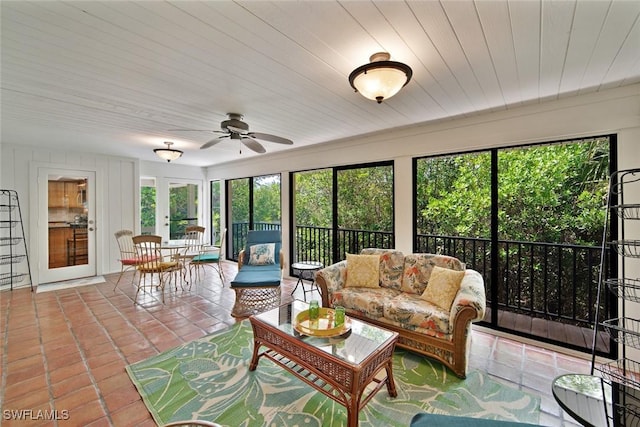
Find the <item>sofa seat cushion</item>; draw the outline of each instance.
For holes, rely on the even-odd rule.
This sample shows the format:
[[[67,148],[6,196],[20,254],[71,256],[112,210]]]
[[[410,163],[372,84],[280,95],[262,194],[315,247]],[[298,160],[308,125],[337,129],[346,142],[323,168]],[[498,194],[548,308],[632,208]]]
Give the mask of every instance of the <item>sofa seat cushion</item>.
[[[281,272],[279,264],[269,264],[256,266],[252,265],[243,265],[231,283],[231,288],[240,287],[254,287],[279,286],[281,279]]]
[[[395,324],[409,330],[426,333],[427,335],[434,336],[441,338],[446,338],[450,337],[450,313],[423,299],[419,295],[407,293],[401,293],[394,298],[388,300],[384,305],[384,317]]]
[[[376,288],[367,288],[350,287],[343,288],[333,293],[333,298],[330,305],[334,307],[338,305],[344,306],[347,310],[356,311],[361,315],[373,319],[378,319],[382,317],[384,313],[384,307],[389,301],[398,296],[401,292],[394,290],[380,287]]]

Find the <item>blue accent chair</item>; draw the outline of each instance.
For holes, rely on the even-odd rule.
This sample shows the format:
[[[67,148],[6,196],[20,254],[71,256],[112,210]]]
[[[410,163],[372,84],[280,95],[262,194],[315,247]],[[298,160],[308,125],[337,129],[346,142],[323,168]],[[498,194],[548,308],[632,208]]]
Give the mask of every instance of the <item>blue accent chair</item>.
[[[410,427],[468,427],[472,426],[483,427],[533,427],[537,425],[521,423],[510,421],[504,421],[455,416],[427,413],[418,413],[411,419]]]
[[[235,317],[245,317],[271,309],[280,305],[281,301],[281,280],[284,267],[284,259],[281,249],[282,243],[281,232],[277,230],[252,230],[248,232],[245,248],[239,253],[238,262],[238,273],[230,283],[231,288],[235,291],[236,300],[231,314]],[[253,265],[250,260],[251,246],[269,243],[275,243],[274,264]]]

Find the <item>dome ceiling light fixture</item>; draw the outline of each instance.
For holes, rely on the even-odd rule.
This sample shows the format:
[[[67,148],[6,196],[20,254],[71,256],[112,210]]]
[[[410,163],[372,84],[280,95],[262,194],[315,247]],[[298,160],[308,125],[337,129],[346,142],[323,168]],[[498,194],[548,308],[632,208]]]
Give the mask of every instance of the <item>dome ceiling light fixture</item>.
[[[412,74],[412,69],[406,64],[389,60],[391,56],[386,52],[378,52],[370,56],[370,63],[361,66],[355,69],[349,76],[349,82],[356,92],[358,92],[366,98],[377,101],[378,104],[394,95],[411,80]]]
[[[172,142],[166,142],[165,140],[164,144],[166,144],[168,148],[158,148],[153,150],[159,157],[170,162],[177,159],[183,155],[183,151],[177,150],[171,148]]]

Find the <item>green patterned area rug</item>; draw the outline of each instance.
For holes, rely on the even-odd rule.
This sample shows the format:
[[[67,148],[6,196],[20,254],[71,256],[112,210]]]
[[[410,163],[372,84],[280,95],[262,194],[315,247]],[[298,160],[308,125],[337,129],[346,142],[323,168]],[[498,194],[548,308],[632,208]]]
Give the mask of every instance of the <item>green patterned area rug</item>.
[[[252,355],[253,337],[249,322],[245,320],[224,331],[183,345],[146,360],[126,367],[127,371],[156,422],[161,425],[171,421],[197,419],[213,421],[226,426],[346,426],[346,409],[265,358],[261,358],[255,372],[249,372],[248,367]],[[464,381],[456,377],[439,363],[403,350],[396,350],[394,357],[394,375],[398,396],[390,399],[384,386],[359,414],[359,426],[408,426],[413,414],[424,412],[538,423],[540,398],[500,384],[479,371],[471,371]]]

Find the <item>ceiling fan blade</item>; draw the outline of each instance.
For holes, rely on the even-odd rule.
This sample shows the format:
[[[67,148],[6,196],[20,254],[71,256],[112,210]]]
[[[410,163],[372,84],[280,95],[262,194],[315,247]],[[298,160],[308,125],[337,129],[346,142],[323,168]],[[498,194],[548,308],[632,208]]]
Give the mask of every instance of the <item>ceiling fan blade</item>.
[[[229,136],[223,136],[216,138],[209,141],[203,144],[200,148],[201,149],[206,149],[211,147],[220,142],[224,139],[228,137]]]
[[[293,141],[290,140],[285,138],[269,134],[253,132],[249,132],[247,136],[258,139],[270,142],[278,143],[283,144],[292,145]]]
[[[250,149],[255,152],[262,154],[266,152],[266,149],[259,143],[258,142],[251,138],[243,137],[241,140],[242,143]]]
[[[219,132],[219,131],[208,129],[169,129],[166,131],[183,131],[188,132],[192,131],[201,132]]]

